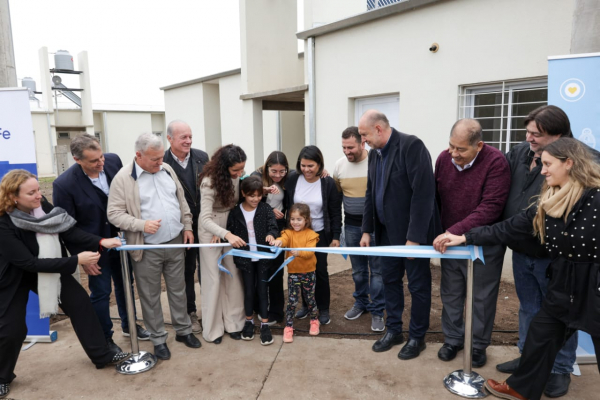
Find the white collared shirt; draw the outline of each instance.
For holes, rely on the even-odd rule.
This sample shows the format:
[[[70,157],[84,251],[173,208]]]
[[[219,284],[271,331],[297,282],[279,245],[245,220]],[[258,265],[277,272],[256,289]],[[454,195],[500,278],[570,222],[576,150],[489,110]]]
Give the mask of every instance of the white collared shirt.
[[[93,185],[100,189],[108,196],[109,194],[109,186],[106,175],[104,171],[99,172],[99,176],[96,178],[92,178],[83,171],[85,175],[89,178]]]
[[[190,158],[191,152],[191,151],[189,152],[183,161],[182,161],[170,150],[171,153],[173,157],[180,166],[184,169],[186,169],[188,163]]]
[[[480,152],[478,152],[471,162],[470,162],[463,167],[461,167],[458,165],[456,163],[453,158],[451,160],[454,165],[457,169],[457,170],[461,172],[467,169],[471,168],[477,157],[479,153]]]
[[[181,233],[184,227],[181,221],[181,213],[180,206],[176,191],[176,185],[173,179],[161,165],[159,171],[153,174],[144,170],[135,162],[136,171],[140,197],[141,219],[146,220],[161,220],[161,226],[155,234],[149,234],[144,232],[144,242],[148,244],[159,244],[171,241]]]

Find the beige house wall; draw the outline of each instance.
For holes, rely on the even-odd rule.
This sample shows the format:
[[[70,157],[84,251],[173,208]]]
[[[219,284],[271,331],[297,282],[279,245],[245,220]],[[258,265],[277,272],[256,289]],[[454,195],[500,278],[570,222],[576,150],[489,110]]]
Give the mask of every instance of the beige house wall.
[[[310,29],[314,27],[323,25],[367,11],[367,0],[304,0],[304,29]]]
[[[145,113],[113,112],[107,112],[106,119],[106,129],[109,136],[107,152],[116,153],[121,159],[124,165],[131,162],[135,155],[135,142],[138,136],[143,133],[152,132],[152,128],[151,113]]]
[[[456,0],[439,3],[347,29],[316,37],[316,117],[317,145],[323,150],[327,168],[333,168],[334,163],[342,154],[339,145],[339,133],[354,120],[354,98],[399,93],[400,124],[396,129],[421,137],[430,151],[433,161],[446,146],[447,135],[458,114],[458,93],[461,85],[466,85],[547,76],[547,55],[569,54],[574,0],[545,0],[486,2],[475,0]],[[441,49],[435,54],[428,50],[433,41],[439,43]],[[341,60],[353,60],[346,63],[341,68]],[[534,19],[544,24],[532,23],[532,15]]]
[[[241,74],[237,74],[224,77],[219,79],[219,98],[221,121],[221,144],[226,144],[233,143],[241,146],[245,150],[249,150],[245,146],[247,138],[242,134],[242,124],[243,102],[239,97],[241,93]],[[211,155],[215,148],[208,153]],[[249,170],[248,166],[246,169]]]
[[[165,101],[165,122],[167,125],[170,121],[177,120],[183,120],[191,127],[193,138],[192,147],[204,150],[206,149],[206,135],[204,127],[203,98],[203,92],[202,83],[198,83],[164,91]],[[166,126],[165,128],[164,140],[166,141]]]
[[[302,71],[303,67],[298,61],[297,40],[295,34],[297,30],[297,4],[295,0],[278,1],[266,0],[240,0],[241,67],[241,89],[243,94],[261,92],[296,86],[303,84],[303,80],[298,80],[299,74],[297,70]]]
[[[47,176],[51,176],[55,174],[53,166],[53,145],[51,144],[51,140],[48,129],[48,114],[45,112],[40,112],[38,113],[32,113],[32,121],[34,133],[36,157],[38,176],[42,177]]]

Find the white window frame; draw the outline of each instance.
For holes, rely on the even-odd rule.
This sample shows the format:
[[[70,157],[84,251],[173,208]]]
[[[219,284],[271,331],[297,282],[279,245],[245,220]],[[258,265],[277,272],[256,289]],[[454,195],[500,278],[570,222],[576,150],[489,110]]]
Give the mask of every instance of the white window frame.
[[[461,87],[459,98],[459,118],[474,118],[474,111],[473,96],[479,94],[493,94],[502,93],[502,97],[501,104],[495,104],[485,105],[486,107],[493,106],[500,106],[501,113],[500,118],[500,129],[484,129],[484,131],[500,131],[500,142],[487,142],[491,145],[499,145],[500,149],[505,152],[510,150],[511,143],[516,141],[511,140],[511,133],[518,131],[525,131],[525,127],[511,127],[512,118],[521,117],[512,115],[512,107],[514,104],[512,101],[514,91],[536,90],[543,87],[548,88],[548,79],[537,79],[523,81],[503,81],[493,84],[471,85],[465,85]],[[547,105],[547,102],[534,102],[540,106]],[[505,105],[508,111],[508,115],[504,115],[504,111]],[[484,117],[480,119],[490,119],[498,117]],[[504,130],[506,133],[506,137],[502,137]],[[529,104],[527,103],[518,103],[521,104]]]

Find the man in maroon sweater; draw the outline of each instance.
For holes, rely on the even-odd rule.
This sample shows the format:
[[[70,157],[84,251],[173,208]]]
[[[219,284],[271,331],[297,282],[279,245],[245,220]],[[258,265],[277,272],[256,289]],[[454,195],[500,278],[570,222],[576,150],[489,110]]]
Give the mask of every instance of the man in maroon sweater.
[[[476,120],[462,119],[455,123],[451,131],[448,150],[440,153],[435,166],[436,198],[441,214],[442,226],[445,232],[461,235],[475,227],[492,224],[500,219],[509,193],[511,177],[509,166],[504,155],[498,150],[482,142],[482,128]],[[499,245],[483,247],[485,266],[478,259],[474,264],[473,315],[473,344],[472,363],[473,367],[482,367],[487,362],[486,349],[490,343],[496,309],[497,299],[504,255],[504,246]],[[444,361],[449,361],[455,358],[458,351],[463,348],[464,338],[463,312],[466,292],[466,276],[467,260],[442,259],[441,297],[443,305],[442,325],[445,341],[437,356]],[[433,242],[442,242],[445,238],[443,233]]]

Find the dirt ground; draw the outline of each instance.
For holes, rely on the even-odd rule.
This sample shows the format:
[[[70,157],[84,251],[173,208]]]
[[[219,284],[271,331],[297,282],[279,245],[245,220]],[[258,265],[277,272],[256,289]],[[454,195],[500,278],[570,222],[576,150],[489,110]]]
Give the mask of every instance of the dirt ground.
[[[321,327],[321,333],[333,338],[366,339],[377,340],[382,334],[371,331],[371,314],[365,313],[355,321],[349,321],[342,317],[352,306],[354,302],[352,295],[354,287],[350,269],[330,276],[331,294],[331,324]],[[514,285],[506,282],[501,282],[498,299],[498,303],[492,340],[492,345],[515,345],[518,339],[518,312],[519,302],[517,298]],[[432,266],[432,305],[430,317],[430,328],[425,340],[431,343],[442,343],[441,322],[442,305],[440,295],[440,266]],[[295,321],[295,333],[301,336],[307,335],[309,322],[309,318]],[[404,287],[406,310],[410,309],[411,300],[406,281]],[[410,312],[405,310],[403,317],[405,330],[408,328]],[[81,282],[84,288],[88,289],[87,275],[82,273]],[[66,318],[63,314],[51,318],[51,324]],[[281,327],[274,326],[273,334],[281,334]],[[111,306],[115,304],[114,293],[110,301]]]
[[[378,339],[382,334],[371,331],[371,314],[365,313],[355,321],[349,321],[342,317],[354,304],[352,294],[354,290],[354,283],[352,279],[351,270],[347,270],[330,276],[331,294],[331,305],[330,310],[331,324],[321,327],[321,334],[326,334],[330,337],[356,339]],[[500,286],[498,303],[492,340],[492,345],[516,345],[518,338],[518,312],[519,304],[513,284],[502,282]],[[430,317],[430,327],[426,338],[426,342],[443,343],[443,335],[441,331],[441,321],[442,305],[440,295],[440,281],[441,277],[440,266],[432,266],[432,305]],[[405,311],[403,315],[403,326],[406,331],[409,324],[411,299],[406,280],[404,284],[405,302]],[[294,322],[295,332],[301,335],[300,329],[308,332],[309,318]]]

